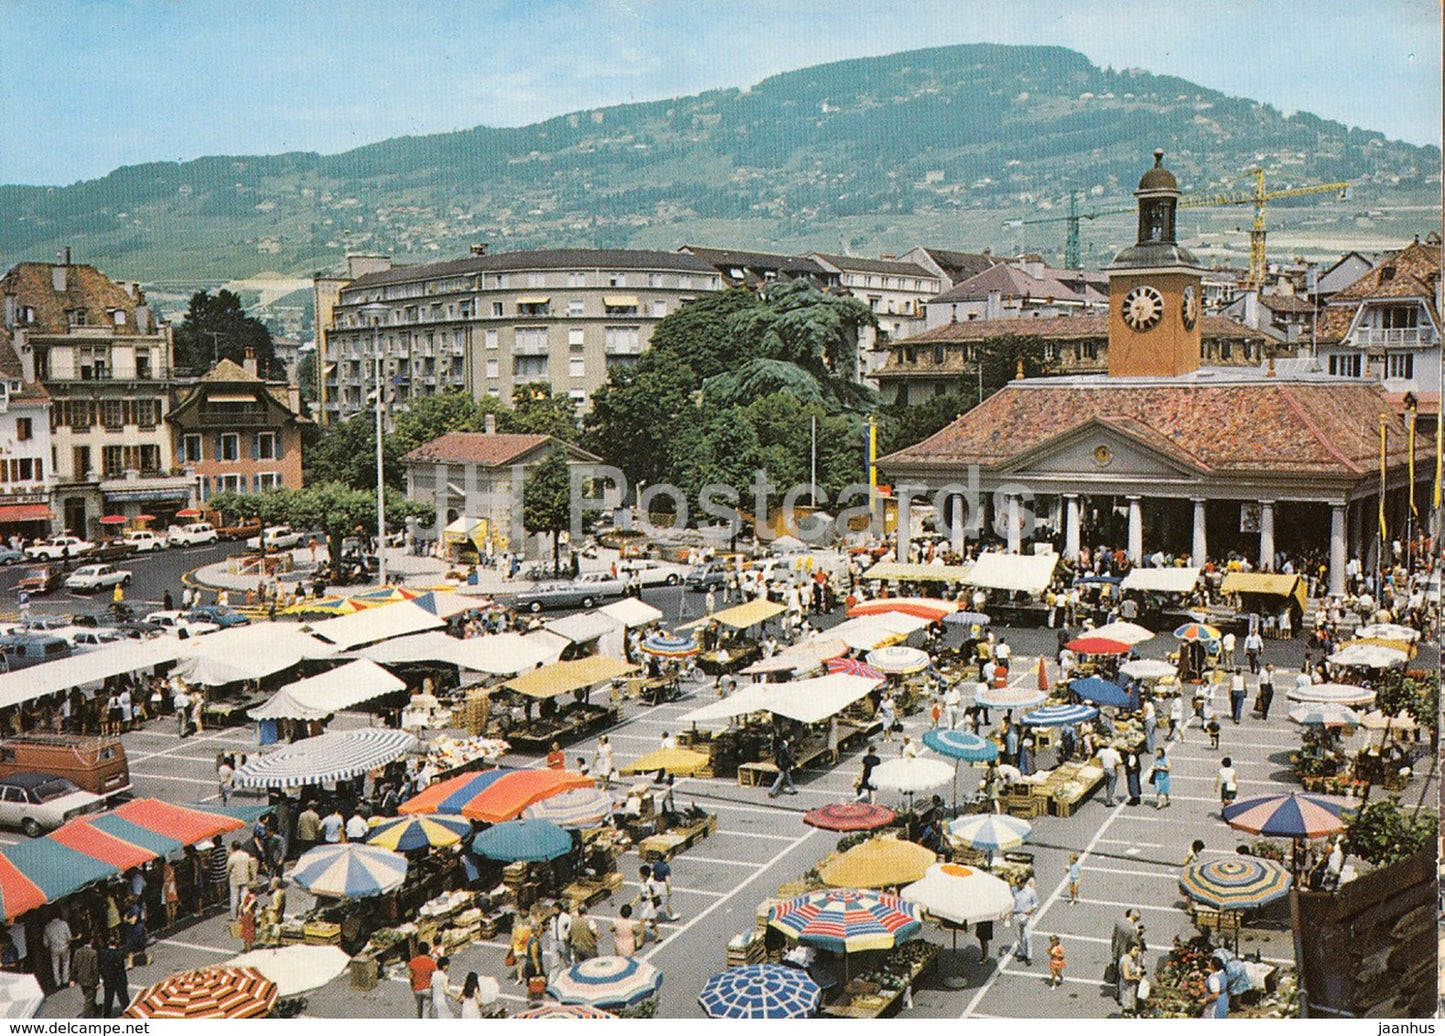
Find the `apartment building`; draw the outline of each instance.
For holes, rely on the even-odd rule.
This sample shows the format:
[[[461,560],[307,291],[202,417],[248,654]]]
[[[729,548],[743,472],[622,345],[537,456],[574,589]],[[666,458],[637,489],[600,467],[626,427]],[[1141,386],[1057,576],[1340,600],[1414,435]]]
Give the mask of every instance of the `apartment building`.
[[[406,407],[408,399],[455,390],[509,399],[517,386],[543,380],[582,409],[613,370],[637,362],[658,321],[699,295],[722,287],[721,277],[710,265],[685,253],[626,250],[554,249],[491,254],[479,245],[468,258],[392,268],[384,258],[366,257],[377,268],[358,274],[337,290],[329,325],[319,325],[321,409],[326,421],[342,420],[371,406],[379,357],[383,399],[388,413]]]
[[[50,398],[16,350],[11,332],[0,327],[0,538],[6,541],[27,540],[48,535],[53,521],[52,498],[54,476],[51,464]]]
[[[21,357],[50,396],[50,469],[56,480],[53,498],[61,529],[90,538],[99,534],[102,515],[147,513],[165,519],[194,501],[195,480],[175,468],[169,430],[164,420],[168,408],[173,346],[170,326],[156,319],[137,284],[114,281],[91,265],[71,263],[68,249],[54,264],[23,262],[8,270],[0,284],[4,296],[5,324]]]

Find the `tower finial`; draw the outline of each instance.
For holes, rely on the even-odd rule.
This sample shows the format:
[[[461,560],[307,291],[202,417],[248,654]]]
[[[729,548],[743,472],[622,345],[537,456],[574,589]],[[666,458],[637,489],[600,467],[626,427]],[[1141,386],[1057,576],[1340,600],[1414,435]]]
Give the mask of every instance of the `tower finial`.
[[[1163,148],[1156,148],[1153,153],[1155,161],[1155,166],[1158,167],[1162,166],[1162,159],[1165,153]]]

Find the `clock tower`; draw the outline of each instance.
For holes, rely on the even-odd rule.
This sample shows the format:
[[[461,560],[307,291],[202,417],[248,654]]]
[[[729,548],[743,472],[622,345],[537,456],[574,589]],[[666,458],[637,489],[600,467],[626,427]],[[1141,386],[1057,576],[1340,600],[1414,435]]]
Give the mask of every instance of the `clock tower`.
[[[1108,372],[1111,377],[1175,376],[1192,372],[1200,366],[1201,334],[1199,325],[1201,269],[1193,255],[1176,243],[1176,211],[1180,193],[1176,179],[1162,164],[1163,150],[1154,151],[1155,165],[1145,173],[1138,184],[1138,235],[1136,244],[1121,251],[1109,266]]]

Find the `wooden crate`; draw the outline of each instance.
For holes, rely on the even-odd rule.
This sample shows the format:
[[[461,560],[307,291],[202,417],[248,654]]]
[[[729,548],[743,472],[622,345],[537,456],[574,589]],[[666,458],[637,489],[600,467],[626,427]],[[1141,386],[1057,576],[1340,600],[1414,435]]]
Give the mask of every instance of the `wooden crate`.
[[[668,860],[677,854],[686,850],[715,831],[717,826],[716,816],[710,816],[695,824],[677,828],[663,834],[651,836],[642,840],[637,847],[644,862],[654,862],[660,860]]]
[[[1194,924],[1202,931],[1215,931],[1222,935],[1238,935],[1242,924],[1242,911],[1222,911],[1198,903],[1191,907]]]
[[[341,928],[339,924],[324,922],[308,922],[305,927],[304,933],[306,945],[326,945],[339,946],[341,941]]]
[[[380,974],[380,968],[379,961],[373,957],[362,955],[352,959],[350,963],[350,983],[353,989],[365,991],[373,989],[378,985]]]
[[[725,966],[729,968],[763,962],[766,958],[766,941],[762,933],[756,930],[736,934],[728,943],[725,954]]]

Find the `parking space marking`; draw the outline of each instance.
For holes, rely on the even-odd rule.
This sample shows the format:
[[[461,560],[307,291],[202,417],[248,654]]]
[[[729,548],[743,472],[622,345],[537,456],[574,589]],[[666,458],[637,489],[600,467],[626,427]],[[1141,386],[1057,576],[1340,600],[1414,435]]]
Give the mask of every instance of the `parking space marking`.
[[[168,938],[158,938],[153,941],[162,944],[192,950],[231,956],[236,956],[234,949],[226,949]]]
[[[214,786],[218,783],[215,779],[206,779],[148,773],[131,770],[131,776],[160,781],[176,781],[187,783]]]
[[[1144,910],[1152,910],[1177,914],[1180,910],[1175,904],[1160,905],[1145,903],[1123,902],[1088,898],[1080,896],[1078,902],[1090,905],[1101,905],[1125,909],[1134,908]]]
[[[1154,872],[1105,867],[1083,866],[1080,870],[1100,873],[1136,876],[1154,879],[1166,879],[1172,882],[1177,882],[1178,878],[1177,874],[1162,870]],[[1160,867],[1167,866],[1161,863]]]
[[[758,865],[750,861],[721,859],[717,858],[692,855],[688,854],[680,858],[695,862],[732,866],[753,867]]]

